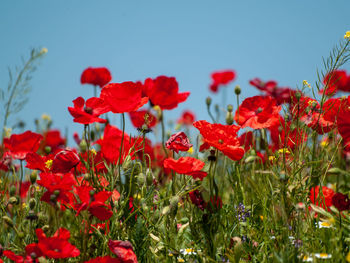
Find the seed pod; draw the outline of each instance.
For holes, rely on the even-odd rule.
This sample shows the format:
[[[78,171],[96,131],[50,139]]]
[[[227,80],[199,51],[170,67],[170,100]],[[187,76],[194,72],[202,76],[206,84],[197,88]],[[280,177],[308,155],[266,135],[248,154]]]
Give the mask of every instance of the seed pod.
[[[206,100],[206,105],[209,107],[211,105],[212,101],[211,97],[207,97]]]
[[[14,225],[12,219],[7,216],[3,216],[2,218],[3,220],[8,226],[13,227]]]
[[[239,85],[236,85],[234,91],[236,95],[240,95],[241,93],[241,89]]]
[[[17,190],[15,186],[13,184],[10,188],[9,194],[11,195],[9,196],[14,196],[16,194],[16,190]]]
[[[34,184],[36,182],[37,178],[37,173],[38,172],[34,171],[30,174],[30,180],[31,184]]]

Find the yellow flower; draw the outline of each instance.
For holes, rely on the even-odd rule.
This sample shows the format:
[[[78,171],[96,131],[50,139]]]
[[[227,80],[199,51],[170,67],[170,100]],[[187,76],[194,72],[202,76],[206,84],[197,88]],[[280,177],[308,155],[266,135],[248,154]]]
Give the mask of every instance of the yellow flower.
[[[350,31],[347,31],[344,36],[344,39],[346,39],[350,40]]]
[[[350,252],[349,252],[346,257],[346,261],[349,262],[350,262]]]
[[[181,258],[178,258],[178,262],[185,262],[185,260]]]
[[[275,156],[269,156],[269,161],[274,161],[276,159]]]
[[[53,161],[54,160],[49,159],[51,160],[47,160],[45,163],[45,167],[49,169],[51,169]]]
[[[307,80],[303,80],[303,85],[308,87],[311,88],[311,86],[308,82]]]
[[[290,151],[286,148],[282,148],[278,150],[278,153],[283,154],[283,153],[288,154],[290,154]]]
[[[93,155],[96,155],[97,154],[96,150],[92,148],[91,150],[90,150]]]
[[[42,114],[41,118],[44,120],[49,121],[51,120],[51,116],[47,114],[43,113],[45,114]]]
[[[44,48],[41,49],[40,53],[43,54],[47,53],[48,51],[48,49],[44,47]]]
[[[187,152],[191,154],[193,154],[193,147],[191,147]]]
[[[263,222],[264,218],[263,215],[260,215],[260,218]]]

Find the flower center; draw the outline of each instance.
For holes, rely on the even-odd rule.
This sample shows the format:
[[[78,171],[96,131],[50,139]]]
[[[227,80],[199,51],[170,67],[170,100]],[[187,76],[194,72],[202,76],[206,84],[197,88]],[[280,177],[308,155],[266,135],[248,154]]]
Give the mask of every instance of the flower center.
[[[256,110],[256,114],[258,114],[262,112],[264,110],[260,107]]]
[[[93,113],[93,109],[90,107],[85,107],[84,110],[86,113],[91,114]]]

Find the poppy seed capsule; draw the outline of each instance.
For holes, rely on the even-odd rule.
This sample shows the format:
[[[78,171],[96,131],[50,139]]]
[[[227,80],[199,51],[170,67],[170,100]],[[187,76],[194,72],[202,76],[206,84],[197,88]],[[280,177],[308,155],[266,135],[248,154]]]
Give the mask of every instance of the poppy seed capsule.
[[[231,112],[227,112],[226,119],[226,124],[228,125],[232,125],[234,120],[233,121],[233,116]]]
[[[234,91],[236,95],[240,95],[241,93],[241,89],[239,85],[236,85]]]
[[[44,150],[46,154],[49,154],[51,151],[52,150],[50,146],[45,146]]]
[[[233,110],[233,106],[234,105],[231,104],[227,105],[227,110],[228,112],[232,112]]]
[[[9,198],[8,203],[12,205],[20,204],[19,203],[19,201],[17,197],[13,196]]]

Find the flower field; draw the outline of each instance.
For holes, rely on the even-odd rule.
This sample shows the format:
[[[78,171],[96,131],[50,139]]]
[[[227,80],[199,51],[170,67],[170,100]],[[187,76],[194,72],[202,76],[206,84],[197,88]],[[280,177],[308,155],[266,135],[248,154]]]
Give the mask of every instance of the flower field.
[[[22,87],[26,73],[32,73],[36,61],[46,54],[47,50],[33,51],[30,58],[8,87],[9,97],[5,109],[0,156],[0,261],[21,263],[42,262],[130,263],[141,262],[350,262],[350,96],[350,73],[342,69],[350,57],[350,30],[326,57],[315,84],[304,80],[299,88],[281,87],[273,80],[251,79],[250,85],[260,91],[260,95],[242,98],[240,86],[233,84],[238,73],[233,70],[214,71],[208,84],[208,97],[202,106],[210,118],[199,121],[191,110],[186,110],[171,126],[164,113],[176,108],[191,96],[190,92],[183,91],[175,77],[163,75],[142,80],[114,83],[109,69],[102,67],[88,67],[81,73],[81,84],[91,89],[91,98],[76,97],[64,111],[85,130],[81,134],[75,133],[69,146],[62,130],[52,128],[52,120],[46,115],[36,122],[36,129],[15,133],[7,126],[12,110],[22,103],[13,99]],[[213,105],[211,96],[216,96],[229,88],[234,89],[235,97],[225,99],[228,105]],[[126,131],[127,120],[133,125],[132,134]],[[118,125],[110,121],[115,117],[121,120]],[[157,139],[150,139],[152,132]]]

